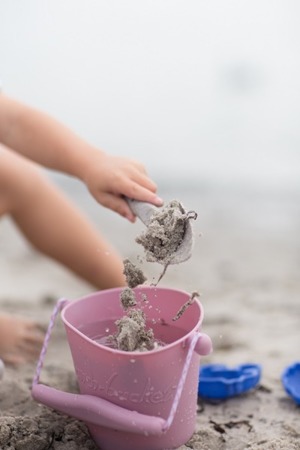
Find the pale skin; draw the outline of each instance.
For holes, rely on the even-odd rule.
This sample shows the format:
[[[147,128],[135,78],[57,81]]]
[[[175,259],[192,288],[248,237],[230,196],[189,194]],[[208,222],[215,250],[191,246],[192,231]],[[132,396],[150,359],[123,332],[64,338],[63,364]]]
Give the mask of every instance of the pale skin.
[[[143,165],[136,161],[121,157],[112,156],[90,145],[66,127],[47,115],[1,94],[0,99],[0,216],[9,215],[23,234],[36,249],[57,261],[99,289],[105,289],[125,285],[122,258],[110,244],[106,242],[96,229],[72,203],[39,170],[39,165],[73,176],[85,183],[90,192],[99,203],[133,222],[135,217],[123,197],[125,196],[139,200],[146,201],[158,206],[162,206],[162,201],[156,194],[156,185],[148,176]],[[18,318],[0,313],[0,356],[6,363],[14,365],[36,359],[43,339],[43,335],[38,325],[23,318]]]

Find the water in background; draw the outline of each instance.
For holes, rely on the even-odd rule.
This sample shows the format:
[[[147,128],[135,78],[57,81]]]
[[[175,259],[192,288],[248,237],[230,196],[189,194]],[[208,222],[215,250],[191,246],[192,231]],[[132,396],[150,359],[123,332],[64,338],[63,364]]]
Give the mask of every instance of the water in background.
[[[300,61],[299,2],[291,0],[215,1],[211,2],[172,0],[87,1],[79,0],[49,1],[29,0],[22,2],[12,0],[0,3],[0,76],[7,93],[46,111],[58,118],[92,143],[112,153],[131,156],[144,162],[152,176],[160,186],[191,186],[199,190],[203,184],[248,185],[261,189],[299,190],[300,160]]]

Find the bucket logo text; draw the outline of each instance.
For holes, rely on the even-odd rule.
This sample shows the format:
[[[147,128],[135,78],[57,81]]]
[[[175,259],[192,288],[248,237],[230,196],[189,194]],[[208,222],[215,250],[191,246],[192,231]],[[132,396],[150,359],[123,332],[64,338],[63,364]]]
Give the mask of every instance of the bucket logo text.
[[[119,374],[116,372],[111,374],[104,386],[99,382],[79,369],[77,369],[77,373],[78,381],[94,391],[94,392],[106,397],[116,398],[120,400],[129,401],[136,404],[143,403],[160,404],[172,400],[176,390],[176,386],[170,386],[161,390],[156,390],[152,385],[150,377],[146,378],[144,384],[139,392],[120,388]]]

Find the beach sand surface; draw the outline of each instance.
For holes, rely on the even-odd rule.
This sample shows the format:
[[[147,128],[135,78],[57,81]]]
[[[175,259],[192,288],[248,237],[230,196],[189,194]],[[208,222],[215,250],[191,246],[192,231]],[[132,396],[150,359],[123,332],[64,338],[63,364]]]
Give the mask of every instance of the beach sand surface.
[[[201,359],[201,363],[222,363],[232,367],[244,363],[257,363],[262,365],[262,376],[258,387],[244,394],[224,401],[211,403],[198,398],[197,424],[194,435],[180,450],[194,449],[201,450],[295,450],[300,448],[300,410],[286,393],[281,382],[281,374],[286,366],[300,359],[299,341],[300,319],[300,192],[271,192],[233,188],[222,189],[203,187],[199,189],[172,190],[160,193],[168,200],[174,198],[181,200],[186,208],[198,211],[198,219],[195,223],[195,245],[192,258],[183,264],[170,267],[160,285],[193,292],[198,290],[205,314],[202,330],[212,338],[214,353]],[[9,219],[5,218],[0,222],[0,310],[34,319],[47,326],[53,308],[59,298],[75,299],[92,292],[93,288],[57,264],[41,255],[29,246]],[[33,450],[79,450],[96,449],[84,424],[36,403],[31,398],[30,389],[36,364],[28,364],[17,369],[7,367],[0,383],[0,449]],[[123,256],[138,262],[143,249],[135,243],[135,237],[142,229],[142,223],[130,224],[91,201],[85,191],[73,197]],[[69,392],[77,392],[76,380],[63,326],[59,318],[53,332],[41,377],[42,382]],[[142,267],[150,282],[158,278],[161,266],[143,262]]]

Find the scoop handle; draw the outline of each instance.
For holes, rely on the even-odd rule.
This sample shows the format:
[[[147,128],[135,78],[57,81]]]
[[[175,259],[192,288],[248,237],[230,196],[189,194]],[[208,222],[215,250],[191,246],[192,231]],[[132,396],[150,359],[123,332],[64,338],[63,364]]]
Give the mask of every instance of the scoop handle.
[[[124,197],[127,202],[131,210],[144,224],[144,225],[148,226],[151,220],[151,218],[154,212],[158,210],[158,208],[153,205],[149,203],[131,199]]]

